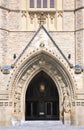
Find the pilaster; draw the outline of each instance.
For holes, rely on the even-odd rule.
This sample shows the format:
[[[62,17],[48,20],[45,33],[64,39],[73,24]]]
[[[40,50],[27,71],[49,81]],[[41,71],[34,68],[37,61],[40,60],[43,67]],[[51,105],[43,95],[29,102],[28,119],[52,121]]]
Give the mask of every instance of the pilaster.
[[[84,37],[83,39],[84,35],[84,1],[82,0],[76,0],[75,3],[75,32],[76,38],[75,36],[76,40],[76,47],[75,45],[76,49],[76,65],[79,64],[77,65],[83,66],[84,62],[84,47],[83,42],[84,44]]]

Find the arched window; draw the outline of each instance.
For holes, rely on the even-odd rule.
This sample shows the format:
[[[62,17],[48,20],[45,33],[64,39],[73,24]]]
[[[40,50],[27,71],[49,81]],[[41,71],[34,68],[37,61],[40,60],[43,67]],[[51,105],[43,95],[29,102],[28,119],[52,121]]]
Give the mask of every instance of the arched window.
[[[50,8],[54,8],[54,0],[50,0]]]
[[[34,8],[34,0],[30,0],[30,8]]]

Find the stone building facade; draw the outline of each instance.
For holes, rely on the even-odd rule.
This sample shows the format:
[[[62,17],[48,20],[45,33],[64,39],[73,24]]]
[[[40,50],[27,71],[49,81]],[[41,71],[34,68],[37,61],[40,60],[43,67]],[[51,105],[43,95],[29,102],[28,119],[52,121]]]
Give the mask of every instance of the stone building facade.
[[[26,121],[27,112],[29,113],[30,119],[54,119],[54,118],[61,121],[65,124],[72,125],[84,125],[84,1],[82,0],[19,0],[0,0],[0,125],[12,125],[16,122],[21,123]],[[36,99],[38,107],[37,108],[33,97],[31,93],[30,96],[32,98],[28,98],[27,93],[30,83],[35,83],[33,79],[37,78],[38,73],[40,76],[38,80],[46,79],[45,84],[48,82],[53,82],[58,92],[54,94],[56,96],[54,99],[53,96],[49,100],[46,95],[46,94],[44,85],[40,86],[41,90],[36,90],[38,86],[34,86],[31,91],[35,90],[33,94],[35,95],[35,91],[38,91],[39,99],[40,100]],[[49,88],[47,84],[46,89],[47,93]],[[27,106],[27,100],[31,103]],[[36,116],[32,117],[32,113],[36,114]],[[55,98],[57,103],[53,104]],[[59,106],[57,111],[56,106]],[[51,85],[53,91],[53,85]],[[56,117],[58,114],[58,118]]]

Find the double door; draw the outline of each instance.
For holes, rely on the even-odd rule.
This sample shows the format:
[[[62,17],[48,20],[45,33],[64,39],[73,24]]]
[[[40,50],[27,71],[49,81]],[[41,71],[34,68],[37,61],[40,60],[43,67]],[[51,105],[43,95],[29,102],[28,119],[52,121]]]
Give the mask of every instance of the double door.
[[[28,121],[28,119],[31,120],[29,119],[33,120],[32,119],[36,120],[34,119],[39,120],[37,119],[41,120],[39,119],[43,120],[41,119],[45,120],[58,119],[58,106],[55,100],[54,102],[50,101],[51,102],[44,101],[46,102],[42,101],[33,101],[35,102],[30,101],[32,102],[27,102],[26,118]]]
[[[28,119],[31,120],[43,120],[41,119],[46,120],[57,119],[58,121],[59,117],[59,96],[57,88],[55,84],[52,79],[51,79],[49,75],[48,75],[43,71],[42,71],[38,73],[31,81],[27,89],[25,97],[25,119],[28,120]]]

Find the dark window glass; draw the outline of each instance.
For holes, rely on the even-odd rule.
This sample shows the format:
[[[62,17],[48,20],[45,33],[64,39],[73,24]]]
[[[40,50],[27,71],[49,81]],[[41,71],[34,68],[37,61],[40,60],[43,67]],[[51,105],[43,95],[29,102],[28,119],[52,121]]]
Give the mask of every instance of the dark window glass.
[[[43,8],[47,8],[47,0],[43,0]]]
[[[50,8],[54,8],[54,0],[50,0]]]
[[[34,8],[34,0],[30,0],[30,8]]]
[[[37,0],[37,8],[41,8],[41,0]]]

